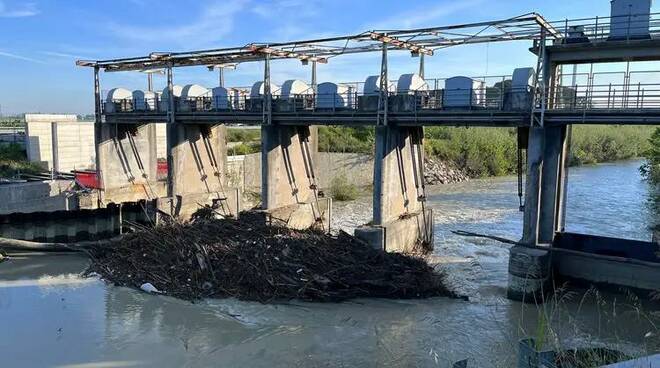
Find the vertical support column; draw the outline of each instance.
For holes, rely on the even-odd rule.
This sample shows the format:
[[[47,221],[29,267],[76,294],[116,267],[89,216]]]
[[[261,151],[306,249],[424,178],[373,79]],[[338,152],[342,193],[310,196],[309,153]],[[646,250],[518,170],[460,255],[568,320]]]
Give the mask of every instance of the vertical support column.
[[[176,141],[175,137],[176,135],[175,101],[173,87],[173,73],[172,68],[170,65],[167,69],[167,86],[168,90],[167,123],[166,146],[167,160],[168,169],[167,174],[167,198],[173,198],[175,194],[174,189],[174,184],[173,169],[174,165],[173,152]]]
[[[312,61],[311,80],[311,87],[314,95],[315,94],[317,93],[317,61],[315,60]]]
[[[99,154],[100,180],[103,184],[103,196],[105,204],[156,198],[161,195],[156,178],[157,155],[156,144],[156,124],[102,124],[100,142],[98,146]]]
[[[536,245],[538,241],[539,207],[540,200],[541,176],[543,165],[545,136],[544,138],[544,129],[539,127],[534,126],[529,128],[529,133],[527,153],[527,179],[525,193],[525,198],[523,224],[523,237],[522,242],[531,245]]]
[[[541,186],[539,220],[538,243],[545,244],[551,244],[554,238],[555,232],[560,230],[562,219],[562,210],[564,199],[564,191],[563,184],[565,183],[564,170],[567,149],[566,140],[566,126],[545,127],[545,142]]]
[[[101,168],[100,145],[102,141],[102,131],[101,98],[99,72],[99,66],[94,66],[94,88],[95,110],[94,130],[95,146],[95,166],[97,182],[102,189],[103,186],[101,179]],[[103,201],[101,190],[97,190],[97,206],[100,207]]]
[[[328,230],[330,203],[328,199],[319,199],[315,166],[317,156],[316,129],[309,126],[298,126],[262,125],[262,208],[270,214],[271,218],[279,220],[291,228],[305,229],[321,221],[325,230]]]
[[[224,67],[222,66],[220,66],[218,67],[219,71],[219,85],[220,87],[224,87],[224,79],[225,81],[224,74]]]
[[[374,165],[373,218],[372,225],[356,229],[355,234],[375,247],[389,251],[413,251],[421,243],[427,246],[432,245],[432,230],[433,223],[432,212],[424,207],[423,169],[421,169],[423,157],[423,127],[376,126],[376,145]]]
[[[423,53],[419,53],[419,73],[418,73],[421,78],[424,79],[425,75],[425,54]]]
[[[263,108],[263,125],[272,125],[272,105],[271,92],[270,69],[270,54],[266,54],[264,62],[264,92],[262,108]]]
[[[382,52],[380,77],[380,83],[379,88],[380,90],[378,106],[378,112],[376,124],[382,126],[387,126],[388,122],[388,109],[389,111],[388,102],[389,98],[388,89],[389,82],[388,81],[388,64],[387,47],[387,43],[383,42],[382,45]]]
[[[208,205],[215,209],[220,215],[237,217],[240,210],[240,194],[238,188],[228,188],[227,175],[226,126],[222,125],[177,124],[174,138],[172,175],[173,179],[174,207],[172,214],[179,217],[187,218],[202,206]]]

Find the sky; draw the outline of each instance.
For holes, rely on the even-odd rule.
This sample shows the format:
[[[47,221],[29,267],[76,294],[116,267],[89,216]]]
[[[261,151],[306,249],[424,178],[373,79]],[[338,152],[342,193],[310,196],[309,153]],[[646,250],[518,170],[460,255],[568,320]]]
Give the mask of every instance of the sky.
[[[329,36],[352,34],[374,29],[400,29],[447,25],[507,18],[530,12],[537,12],[549,20],[602,16],[609,16],[609,0],[557,0],[551,1],[529,0],[431,0],[411,1],[389,0],[199,0],[193,1],[139,0],[88,1],[76,0],[0,0],[0,29],[4,30],[0,42],[0,108],[3,115],[32,112],[85,114],[93,112],[93,77],[91,68],[75,67],[75,59],[97,60],[147,55],[155,51],[181,51],[240,46],[253,42],[287,41]],[[515,67],[535,66],[536,59],[527,49],[532,45],[527,41],[453,47],[442,50],[426,60],[426,77],[443,78],[454,76],[510,75]],[[379,74],[380,54],[373,53],[338,58],[318,67],[318,81],[354,82],[363,81],[368,75]],[[101,90],[119,87],[130,89],[146,89],[146,75],[136,72],[101,73]],[[263,77],[262,63],[247,63],[225,73],[227,86],[248,86]],[[309,80],[310,70],[298,61],[277,61],[272,64],[272,79],[277,85],[290,78]],[[198,83],[210,87],[217,85],[217,75],[202,67],[175,69],[174,82],[178,84]],[[390,59],[390,77],[418,70],[418,61],[403,51]],[[164,78],[155,76],[155,88],[160,89],[165,86]],[[652,11],[660,11],[660,7],[654,5]]]

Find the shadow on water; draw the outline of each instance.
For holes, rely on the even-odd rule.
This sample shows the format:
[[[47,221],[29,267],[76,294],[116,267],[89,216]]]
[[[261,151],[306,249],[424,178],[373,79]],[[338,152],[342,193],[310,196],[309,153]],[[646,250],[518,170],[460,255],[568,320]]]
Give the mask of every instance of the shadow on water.
[[[490,240],[458,237],[449,231],[457,229],[486,233],[514,239],[520,236],[522,215],[517,211],[516,178],[498,178],[430,188],[429,202],[436,214],[436,256],[442,260],[453,284],[471,297],[470,301],[436,298],[421,300],[358,300],[342,303],[315,304],[296,302],[265,305],[234,300],[207,300],[194,304],[167,297],[149,295],[126,288],[110,286],[96,279],[82,279],[77,275],[86,268],[87,260],[77,256],[18,257],[0,265],[0,348],[3,366],[40,367],[44,366],[65,367],[194,367],[217,366],[282,367],[332,367],[351,366],[374,367],[449,367],[451,362],[469,357],[476,367],[511,367],[519,338],[538,331],[540,314],[551,314],[552,337],[569,344],[615,344],[627,351],[637,352],[648,347],[648,324],[632,312],[634,305],[621,296],[603,295],[587,300],[580,295],[574,295],[552,309],[515,303],[505,299],[508,247]],[[601,181],[612,176],[630,177],[636,170],[634,162],[572,170],[569,191],[569,230],[584,229],[599,233],[611,231],[619,223],[630,237],[646,239],[649,235],[648,221],[656,216],[639,209],[648,197],[647,191],[635,190],[627,197],[620,193],[609,193],[608,186],[622,190],[631,184],[621,180]],[[335,212],[346,227],[368,221],[371,208],[369,197],[338,206]],[[599,216],[587,216],[594,206],[602,207]],[[607,197],[597,201],[589,200],[589,195]],[[632,188],[646,185],[639,181]]]

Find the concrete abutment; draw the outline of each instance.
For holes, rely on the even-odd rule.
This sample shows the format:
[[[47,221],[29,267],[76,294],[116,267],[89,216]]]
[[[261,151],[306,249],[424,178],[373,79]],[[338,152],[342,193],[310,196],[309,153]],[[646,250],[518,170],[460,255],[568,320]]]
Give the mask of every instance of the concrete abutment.
[[[175,128],[168,131],[174,135],[171,148],[172,164],[167,170],[171,170],[173,197],[163,199],[160,207],[170,211],[172,215],[183,218],[187,218],[199,208],[206,205],[211,206],[221,215],[226,217],[230,216],[237,217],[241,207],[241,194],[238,188],[229,187],[227,177],[227,159],[226,140],[227,130],[225,126],[221,124],[214,125],[176,124]]]
[[[318,159],[318,128],[307,125],[290,126],[276,125],[263,125],[261,129],[262,149],[262,186],[261,190],[262,208],[267,214],[271,220],[295,229],[305,229],[315,226],[321,226],[324,230],[329,231],[331,218],[331,199],[319,197],[317,174],[316,170]]]
[[[104,204],[112,203],[133,202],[143,199],[155,199],[164,194],[164,189],[162,183],[158,183],[157,176],[156,125],[152,124],[131,125],[127,124],[102,124],[100,128],[100,140],[97,144],[99,182],[102,189],[101,194],[101,199]]]
[[[423,180],[423,127],[377,126],[376,130],[374,167],[373,222],[355,230],[355,235],[376,248],[388,251],[411,252],[421,243],[430,248],[433,243],[433,214],[431,209],[425,207],[426,196]]]

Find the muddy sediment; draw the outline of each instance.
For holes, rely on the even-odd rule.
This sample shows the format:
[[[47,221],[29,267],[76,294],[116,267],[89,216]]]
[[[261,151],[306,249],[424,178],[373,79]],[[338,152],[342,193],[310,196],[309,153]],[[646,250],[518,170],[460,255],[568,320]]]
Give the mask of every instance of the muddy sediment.
[[[85,274],[89,275],[98,274],[104,279],[114,284],[138,288],[148,283],[164,294],[186,299],[235,297],[239,299],[265,302],[295,299],[326,302],[362,297],[399,298],[420,298],[436,296],[455,296],[445,287],[444,275],[430,267],[423,258],[408,255],[389,253],[374,249],[345,233],[329,235],[313,230],[301,231],[266,225],[261,213],[247,212],[240,215],[240,220],[203,218],[184,224],[176,223],[141,229],[109,244],[90,251],[93,262]]]

